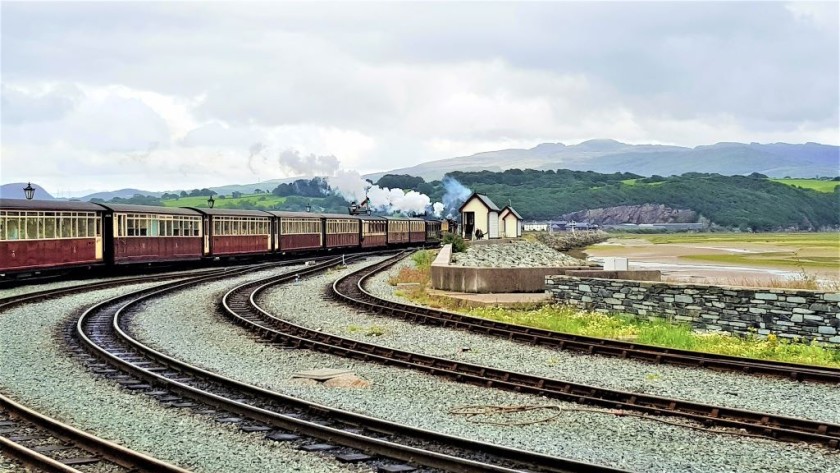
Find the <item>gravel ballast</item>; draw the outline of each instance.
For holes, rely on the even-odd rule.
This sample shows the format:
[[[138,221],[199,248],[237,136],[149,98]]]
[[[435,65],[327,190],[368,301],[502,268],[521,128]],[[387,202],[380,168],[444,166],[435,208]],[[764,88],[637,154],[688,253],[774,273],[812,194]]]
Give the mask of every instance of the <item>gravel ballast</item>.
[[[627,416],[573,411],[581,406],[532,396],[450,382],[413,371],[365,363],[310,351],[284,349],[254,342],[250,333],[214,313],[217,301],[236,281],[203,285],[150,302],[133,321],[138,338],[178,358],[240,380],[324,404],[411,425],[490,442],[642,472],[821,471],[840,471],[837,457],[818,447],[711,434]],[[356,337],[377,343],[410,342],[449,357],[465,357],[473,361],[484,361],[486,357],[515,358],[517,367],[534,363],[520,344],[496,348],[496,340],[471,340],[467,333],[408,326],[390,326],[388,320],[357,315],[355,311],[322,300],[325,285],[346,272],[336,272],[279,288],[266,295],[266,309],[312,327]],[[569,410],[553,421],[523,426],[502,426],[474,423],[449,411],[464,405],[556,405]],[[294,372],[315,368],[349,369],[372,383],[368,389],[345,389],[303,385],[289,379]],[[551,416],[551,411],[532,414],[537,417]],[[459,351],[465,345],[471,346],[472,352]],[[378,333],[377,327],[384,329],[381,336],[364,335]]]
[[[379,344],[448,357],[462,345],[470,346],[471,350],[465,357],[469,362],[542,376],[615,389],[695,401],[769,413],[840,423],[840,389],[829,384],[803,383],[782,379],[647,363],[639,361],[577,354],[550,348],[531,346],[498,338],[413,324],[385,316],[372,316],[351,311],[338,317],[325,317],[333,312],[324,311],[325,316],[318,319],[319,326],[325,331],[356,339],[365,339],[347,329],[348,324],[375,324],[385,331],[375,342]],[[398,289],[388,284],[388,279],[397,275],[401,268],[415,266],[411,258],[406,258],[391,268],[370,278],[366,289],[378,297],[403,303],[413,303],[397,295]],[[313,323],[302,318],[304,312],[284,310],[281,300],[275,297],[266,306],[285,314],[291,320],[301,317],[299,321],[304,325]],[[420,330],[424,333],[422,339],[414,334]]]
[[[465,252],[453,253],[451,264],[455,266],[484,267],[552,267],[587,266],[586,262],[557,251],[539,242],[515,241],[510,243],[490,244],[473,244]]]
[[[255,472],[278,471],[343,472],[366,471],[362,466],[344,466],[327,457],[301,452],[286,444],[269,442],[260,435],[242,433],[233,425],[216,423],[210,417],[195,415],[189,411],[168,408],[148,396],[128,392],[106,379],[93,376],[58,346],[64,343],[53,340],[56,328],[66,316],[83,307],[88,307],[99,301],[151,285],[135,285],[117,289],[102,290],[29,305],[0,313],[0,389],[5,394],[32,408],[93,434],[182,467],[201,472]],[[271,272],[262,272],[249,277],[267,276]]]

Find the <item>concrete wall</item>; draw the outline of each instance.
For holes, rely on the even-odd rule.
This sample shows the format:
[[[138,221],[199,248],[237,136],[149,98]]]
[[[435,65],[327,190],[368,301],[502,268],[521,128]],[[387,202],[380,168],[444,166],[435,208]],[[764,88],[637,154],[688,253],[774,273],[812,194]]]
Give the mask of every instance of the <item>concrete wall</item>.
[[[765,335],[772,333],[784,338],[800,338],[807,341],[816,340],[840,347],[840,293],[828,293],[809,291],[746,288],[663,283],[571,276],[567,274],[546,276],[545,287],[555,300],[587,310],[630,314],[647,319],[658,319],[687,323],[698,329],[725,331],[740,335],[754,333]]]
[[[509,268],[450,266],[452,252],[451,245],[445,245],[431,265],[431,273],[432,285],[434,289],[459,292],[476,293],[544,292],[546,276],[556,274],[561,274],[569,270],[584,269],[583,267],[567,267]]]

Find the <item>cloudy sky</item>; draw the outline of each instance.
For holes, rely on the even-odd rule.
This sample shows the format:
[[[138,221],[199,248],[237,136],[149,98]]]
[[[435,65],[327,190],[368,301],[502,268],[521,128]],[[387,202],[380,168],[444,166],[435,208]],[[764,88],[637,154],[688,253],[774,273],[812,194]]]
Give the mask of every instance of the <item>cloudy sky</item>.
[[[2,182],[33,181],[62,194],[127,187],[164,190],[249,182],[342,168],[370,172],[495,149],[534,146],[542,142],[576,143],[590,138],[612,138],[631,143],[662,143],[692,146],[723,141],[839,143],[838,3],[692,3],[301,3],[2,3],[2,8]]]

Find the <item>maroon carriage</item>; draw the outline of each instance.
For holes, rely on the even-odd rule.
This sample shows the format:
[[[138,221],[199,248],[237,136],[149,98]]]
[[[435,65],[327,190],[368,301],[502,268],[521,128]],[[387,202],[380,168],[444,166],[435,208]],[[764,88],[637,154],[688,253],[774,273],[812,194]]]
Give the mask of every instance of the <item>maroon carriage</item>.
[[[442,238],[442,230],[441,232],[442,222],[439,220],[425,220],[426,236],[426,243],[439,243]]]
[[[388,245],[398,245],[410,243],[410,231],[409,220],[403,218],[391,217],[385,217],[387,221],[387,241]]]
[[[106,259],[117,265],[124,264],[198,260],[202,258],[203,234],[201,214],[191,209],[105,203],[101,205],[110,211],[105,220],[106,243],[112,240],[112,244],[106,244]]]
[[[324,221],[325,249],[349,247],[360,247],[360,217],[340,214],[319,214]]]
[[[324,245],[323,220],[319,215],[315,214],[292,212],[273,211],[268,212],[276,217],[277,225],[274,246],[277,252],[308,251],[322,249]]]
[[[360,216],[361,224],[361,246],[364,248],[370,248],[383,247],[387,245],[387,220],[381,217],[365,216]]]
[[[265,254],[272,252],[273,245],[271,231],[272,215],[267,212],[255,210],[215,209],[201,208],[196,210],[204,214],[204,225],[206,236],[204,243],[204,252],[206,256],[218,257],[244,255]]]
[[[51,268],[65,268],[103,264],[102,217],[104,210],[100,206],[85,202],[75,202],[7,199],[0,199],[0,275],[21,272],[28,272]]]
[[[408,219],[409,223],[409,242],[414,243],[424,243],[426,240],[426,227],[424,219],[413,218]]]

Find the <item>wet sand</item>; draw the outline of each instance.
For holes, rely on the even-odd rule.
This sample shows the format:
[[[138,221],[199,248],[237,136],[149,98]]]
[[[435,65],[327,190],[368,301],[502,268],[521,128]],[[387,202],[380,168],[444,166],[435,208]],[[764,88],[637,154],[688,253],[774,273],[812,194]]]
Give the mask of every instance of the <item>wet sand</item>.
[[[674,243],[654,244],[642,238],[636,239],[611,239],[604,243],[592,246],[584,250],[589,260],[602,261],[604,257],[626,257],[629,261],[629,269],[659,269],[665,281],[688,283],[741,285],[750,286],[768,284],[785,280],[803,279],[802,270],[788,265],[749,265],[705,262],[686,259],[685,256],[700,255],[752,254],[792,251],[790,246],[744,242],[730,243],[717,241],[712,244],[694,243]],[[809,277],[816,277],[818,281],[828,283],[840,280],[840,268],[824,268],[816,269],[808,268],[805,273]]]

